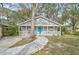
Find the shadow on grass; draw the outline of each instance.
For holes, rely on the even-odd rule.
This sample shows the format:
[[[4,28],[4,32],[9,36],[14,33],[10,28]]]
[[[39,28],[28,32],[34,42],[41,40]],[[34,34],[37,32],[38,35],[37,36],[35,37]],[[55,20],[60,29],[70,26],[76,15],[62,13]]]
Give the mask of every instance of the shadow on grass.
[[[26,38],[27,37],[23,38],[21,39],[23,40],[21,40],[15,44],[8,48],[11,48],[21,46],[29,43],[35,40],[36,39],[35,35],[34,37]]]
[[[33,54],[34,55],[79,55],[79,36],[71,35],[64,35],[62,36],[47,36],[47,37],[49,41],[47,45],[41,50]]]

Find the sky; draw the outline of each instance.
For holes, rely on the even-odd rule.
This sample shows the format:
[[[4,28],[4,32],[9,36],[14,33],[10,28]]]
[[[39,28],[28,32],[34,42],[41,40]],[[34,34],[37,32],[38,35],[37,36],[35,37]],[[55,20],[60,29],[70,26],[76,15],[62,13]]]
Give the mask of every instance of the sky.
[[[16,11],[18,7],[19,7],[17,3],[12,3],[13,7],[12,5],[11,7],[7,4],[4,5],[5,8],[10,8],[8,9],[15,10]]]
[[[18,3],[10,3],[13,5],[11,7],[8,5],[9,3],[8,4],[4,3],[4,7],[6,8],[10,8],[9,9],[17,11],[20,6],[19,7]],[[25,4],[27,7],[28,8],[32,6],[28,3],[25,3]]]

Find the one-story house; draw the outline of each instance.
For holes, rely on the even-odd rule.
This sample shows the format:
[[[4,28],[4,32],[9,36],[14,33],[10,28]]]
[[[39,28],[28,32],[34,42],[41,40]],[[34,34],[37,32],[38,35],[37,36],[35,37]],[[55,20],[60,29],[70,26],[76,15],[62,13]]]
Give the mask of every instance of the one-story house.
[[[61,35],[61,26],[63,25],[53,20],[42,16],[37,16],[39,17],[36,17],[32,20],[32,19],[28,19],[27,21],[21,22],[17,24],[19,29],[19,35],[24,36],[26,36],[31,35],[32,23],[32,21],[34,22],[34,35],[47,35],[45,36],[49,35],[49,36],[53,35],[58,36],[56,35]]]

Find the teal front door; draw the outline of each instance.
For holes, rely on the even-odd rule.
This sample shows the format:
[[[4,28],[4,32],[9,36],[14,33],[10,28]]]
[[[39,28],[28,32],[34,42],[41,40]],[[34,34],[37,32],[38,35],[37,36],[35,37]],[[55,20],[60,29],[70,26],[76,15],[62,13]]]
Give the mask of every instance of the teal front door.
[[[38,33],[41,34],[43,30],[43,27],[42,26],[38,26]]]

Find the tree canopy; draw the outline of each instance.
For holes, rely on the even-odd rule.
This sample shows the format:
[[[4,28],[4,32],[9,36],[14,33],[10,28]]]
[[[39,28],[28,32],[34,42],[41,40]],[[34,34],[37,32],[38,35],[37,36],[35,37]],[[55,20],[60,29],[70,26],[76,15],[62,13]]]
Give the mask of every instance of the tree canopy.
[[[79,19],[78,15],[79,17],[79,4],[74,3],[76,4],[64,3],[36,3],[38,4],[33,3],[0,3],[0,19],[3,23],[3,21],[6,22],[10,24],[16,24],[17,22],[21,22],[27,20],[27,18],[32,18],[35,16],[43,15],[44,16],[52,19],[52,21],[55,20],[63,24],[67,22],[68,24],[69,22],[69,26],[70,24],[73,28],[73,32],[74,31],[76,23],[78,23],[79,22],[78,18]],[[37,7],[36,8],[36,9],[33,8]],[[32,5],[34,4],[34,6]],[[34,16],[33,15],[34,12]],[[34,10],[36,11],[33,11]]]

